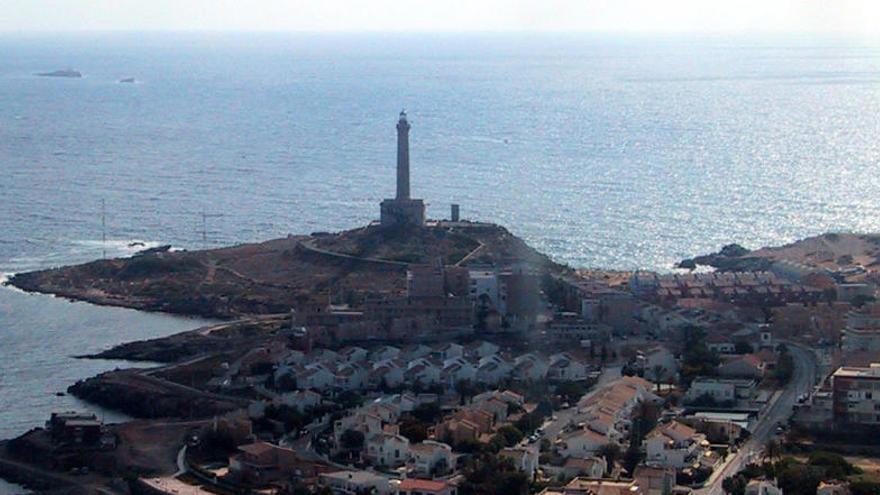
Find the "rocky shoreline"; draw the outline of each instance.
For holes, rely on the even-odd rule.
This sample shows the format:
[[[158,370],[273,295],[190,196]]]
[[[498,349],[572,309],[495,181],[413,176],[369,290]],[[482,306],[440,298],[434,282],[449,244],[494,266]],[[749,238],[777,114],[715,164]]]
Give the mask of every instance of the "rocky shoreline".
[[[226,413],[241,407],[243,402],[203,393],[185,387],[151,379],[140,374],[140,370],[122,370],[103,373],[91,378],[79,381],[69,387],[67,391],[78,398],[110,409],[122,412],[136,418],[148,419],[163,418],[205,418]]]

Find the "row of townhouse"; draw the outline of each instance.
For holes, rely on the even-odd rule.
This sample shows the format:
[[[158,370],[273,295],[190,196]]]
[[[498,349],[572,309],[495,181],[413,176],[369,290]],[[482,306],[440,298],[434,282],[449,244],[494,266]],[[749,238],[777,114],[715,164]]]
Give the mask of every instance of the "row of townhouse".
[[[574,428],[561,434],[557,441],[559,453],[567,457],[584,457],[594,455],[605,443],[623,444],[628,436],[636,408],[642,402],[658,403],[661,399],[651,392],[653,385],[648,381],[638,377],[625,376],[584,397],[578,404]]]
[[[351,348],[341,351],[342,355],[325,350],[309,355],[292,355],[276,367],[275,378],[276,385],[291,377],[295,381],[297,388],[304,390],[348,390],[392,388],[419,383],[424,386],[440,385],[450,389],[460,382],[467,382],[494,385],[508,379],[527,381],[549,380],[558,381],[576,381],[586,379],[592,368],[567,353],[561,353],[546,357],[533,352],[512,358],[498,353],[495,344],[482,342],[470,347],[472,352],[464,353],[464,347],[457,344],[445,344],[428,349],[427,353],[418,352],[395,355],[387,345],[369,357],[363,358],[365,350],[360,348]]]

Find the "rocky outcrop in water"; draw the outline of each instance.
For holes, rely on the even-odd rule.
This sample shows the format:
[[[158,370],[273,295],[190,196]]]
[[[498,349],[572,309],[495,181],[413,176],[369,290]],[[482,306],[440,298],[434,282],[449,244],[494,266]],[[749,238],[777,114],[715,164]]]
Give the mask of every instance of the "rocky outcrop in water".
[[[765,270],[769,268],[772,261],[762,257],[750,256],[751,251],[736,243],[723,246],[719,252],[706,255],[697,256],[697,257],[680,261],[676,266],[685,269],[694,269],[700,266],[710,266],[720,271],[754,271]]]

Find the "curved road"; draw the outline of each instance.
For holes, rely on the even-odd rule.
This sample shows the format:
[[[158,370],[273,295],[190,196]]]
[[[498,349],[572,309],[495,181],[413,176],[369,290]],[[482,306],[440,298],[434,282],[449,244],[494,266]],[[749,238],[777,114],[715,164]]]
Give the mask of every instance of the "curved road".
[[[757,421],[750,438],[739,450],[737,454],[714,473],[705,487],[693,493],[701,495],[723,495],[722,483],[725,478],[732,476],[741,470],[750,462],[760,456],[764,446],[774,435],[777,423],[785,423],[792,414],[794,405],[798,396],[811,390],[815,382],[817,364],[813,353],[796,344],[786,343],[789,352],[792,356],[794,361],[794,373],[788,385],[775,399],[766,412]]]

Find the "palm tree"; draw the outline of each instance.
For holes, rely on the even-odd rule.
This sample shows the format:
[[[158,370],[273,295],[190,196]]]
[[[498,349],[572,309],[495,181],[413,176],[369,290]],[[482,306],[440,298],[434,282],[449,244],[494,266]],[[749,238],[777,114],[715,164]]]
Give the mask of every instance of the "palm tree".
[[[775,439],[770,439],[765,445],[763,456],[764,459],[769,459],[772,464],[774,459],[778,458],[781,452],[781,446],[779,442]]]

